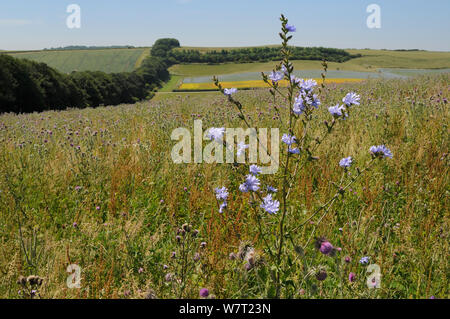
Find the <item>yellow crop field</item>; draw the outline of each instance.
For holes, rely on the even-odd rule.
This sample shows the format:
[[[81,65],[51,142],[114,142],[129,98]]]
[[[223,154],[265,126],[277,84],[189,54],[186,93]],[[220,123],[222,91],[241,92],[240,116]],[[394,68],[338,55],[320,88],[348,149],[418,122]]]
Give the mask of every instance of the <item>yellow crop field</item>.
[[[241,81],[221,82],[224,87],[228,88],[232,87],[240,89],[259,88],[265,88],[269,86],[262,80],[250,80],[248,81]],[[182,83],[175,91],[194,91],[213,90],[217,89],[212,81],[207,83]],[[334,79],[326,79],[325,83],[339,83],[360,82],[365,79],[347,78],[336,78]],[[288,85],[288,81],[284,80],[279,82],[280,86],[285,87]],[[314,79],[319,83],[321,83],[322,79]]]

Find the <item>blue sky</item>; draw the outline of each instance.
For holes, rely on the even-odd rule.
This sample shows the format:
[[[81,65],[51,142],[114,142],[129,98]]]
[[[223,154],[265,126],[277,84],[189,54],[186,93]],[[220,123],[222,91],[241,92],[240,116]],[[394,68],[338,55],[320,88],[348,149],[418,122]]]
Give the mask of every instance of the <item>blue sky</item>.
[[[297,28],[292,44],[302,46],[321,46],[342,48],[409,49],[413,48],[444,51],[450,51],[450,0],[444,0],[324,0],[318,1],[304,0],[103,0],[0,0],[0,49],[14,50],[37,49],[70,45],[123,45],[146,46],[152,45],[155,40],[162,37],[173,37],[179,39],[183,46],[242,46],[272,44],[278,44],[279,16],[283,12]],[[81,6],[81,29],[69,29],[66,25],[66,6],[74,3]],[[381,29],[369,29],[366,24],[367,16],[366,7],[373,2],[381,7]]]

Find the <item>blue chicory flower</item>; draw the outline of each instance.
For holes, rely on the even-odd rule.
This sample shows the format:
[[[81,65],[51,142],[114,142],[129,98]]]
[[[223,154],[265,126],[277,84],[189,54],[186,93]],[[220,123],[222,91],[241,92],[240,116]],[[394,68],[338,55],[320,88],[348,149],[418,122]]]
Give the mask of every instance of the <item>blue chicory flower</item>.
[[[287,134],[283,134],[282,138],[282,142],[283,142],[289,146],[290,146],[295,143],[296,143],[296,137],[293,135]]]
[[[242,192],[257,191],[259,188],[260,183],[259,179],[254,176],[249,174],[250,175],[247,175],[245,180],[244,183],[239,186],[240,191]]]
[[[340,166],[344,168],[347,168],[351,166],[353,160],[351,156],[350,157],[342,158],[339,163]]]
[[[279,210],[280,202],[272,199],[272,194],[268,194],[267,196],[263,198],[263,203],[261,203],[260,207],[270,214],[276,214]]]
[[[359,100],[360,102],[360,96],[353,92],[350,92],[344,97],[342,101],[348,106],[355,105],[360,105]]]
[[[377,145],[379,146],[374,146],[370,147],[370,152],[374,154],[376,156],[387,157],[392,158],[393,156],[392,152],[384,145]]]
[[[259,175],[261,172],[262,171],[261,168],[254,164],[250,166],[249,169],[250,173],[254,175]]]
[[[225,88],[224,90],[224,94],[228,96],[230,96],[235,93],[237,92],[237,88],[229,88],[231,89]]]

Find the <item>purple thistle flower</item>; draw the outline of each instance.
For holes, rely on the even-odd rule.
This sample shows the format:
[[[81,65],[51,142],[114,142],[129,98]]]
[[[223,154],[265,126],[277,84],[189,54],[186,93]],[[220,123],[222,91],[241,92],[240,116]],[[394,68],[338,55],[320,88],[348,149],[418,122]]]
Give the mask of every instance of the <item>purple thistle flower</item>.
[[[323,237],[321,237],[316,239],[315,246],[322,254],[330,256],[334,256],[336,251],[336,249],[328,240]]]
[[[375,156],[387,157],[392,158],[393,156],[392,152],[384,145],[380,145],[376,146],[371,146],[370,148],[370,152]]]
[[[349,280],[350,282],[354,282],[356,279],[356,274],[352,272],[350,272],[349,275]]]
[[[173,279],[174,275],[171,273],[167,273],[165,276],[165,281],[168,282],[172,281],[174,278]]]
[[[201,288],[199,293],[201,297],[206,298],[209,296],[209,290],[206,288]]]
[[[272,199],[272,194],[268,194],[264,199],[263,197],[263,203],[261,203],[260,207],[264,209],[267,213],[272,214],[276,214],[279,210],[280,202]]]
[[[334,248],[332,244],[330,242],[326,241],[325,241],[323,242],[322,242],[320,247],[319,250],[322,254],[327,255],[331,254]]]
[[[324,281],[327,277],[327,272],[323,269],[321,269],[316,275],[316,279],[320,281]]]
[[[237,88],[231,88],[229,89],[227,88],[224,89],[224,94],[228,96],[230,96],[238,91]]]
[[[350,92],[344,97],[342,101],[348,106],[355,105],[360,105],[359,100],[360,102],[360,96],[353,92]]]
[[[340,160],[339,165],[344,168],[347,168],[351,166],[353,160],[351,156],[349,157],[347,157]]]

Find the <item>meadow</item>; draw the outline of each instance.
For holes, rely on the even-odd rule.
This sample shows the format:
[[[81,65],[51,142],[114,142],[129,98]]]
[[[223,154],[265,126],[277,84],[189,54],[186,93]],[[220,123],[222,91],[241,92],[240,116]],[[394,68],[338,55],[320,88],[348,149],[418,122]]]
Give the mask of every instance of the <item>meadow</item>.
[[[149,48],[129,48],[124,49],[119,49],[80,50],[55,50],[41,51],[21,52],[7,53],[14,57],[19,58],[23,58],[44,63],[64,73],[69,73],[73,71],[100,71],[108,73],[129,72],[135,70],[149,53]]]
[[[223,94],[216,92],[159,94],[153,100],[136,104],[17,115],[5,114],[0,116],[0,298],[199,298],[199,290],[206,287],[215,298],[259,298],[274,297],[273,274],[269,253],[259,229],[277,224],[281,216],[254,211],[248,194],[237,190],[248,166],[228,164],[174,164],[171,159],[171,130],[182,126],[192,132],[194,118],[203,120],[203,127],[242,127],[239,113]],[[319,91],[322,104],[312,117],[311,138],[322,133],[325,120],[331,120],[328,108],[352,90],[361,96],[360,105],[352,108],[351,116],[339,124],[314,152],[315,161],[302,160],[303,169],[296,175],[285,223],[290,230],[289,239],[283,249],[281,298],[448,298],[449,206],[449,141],[448,74],[401,80],[370,80],[359,83],[329,84]],[[337,164],[343,155],[352,154],[355,166],[361,167],[370,159],[369,146],[387,144],[394,155],[392,159],[381,159],[347,190],[325,215],[313,215],[317,207],[335,193],[334,181],[341,180],[343,169]],[[242,104],[252,127],[272,127],[278,116],[285,117],[290,110],[283,108],[284,98],[274,99],[267,89],[240,91],[234,95]],[[382,285],[378,290],[366,287],[367,266],[360,262],[364,256],[381,267]],[[81,289],[69,289],[66,283],[70,263],[81,266]],[[322,236],[340,250],[333,258],[315,248],[312,238]],[[230,192],[226,213],[219,213],[214,188],[226,185]],[[36,275],[44,280],[32,294],[17,282],[20,276]],[[259,262],[251,270],[240,256],[251,248]],[[268,175],[264,181],[279,185],[278,177]],[[298,126],[294,133],[300,137],[303,131]]]

